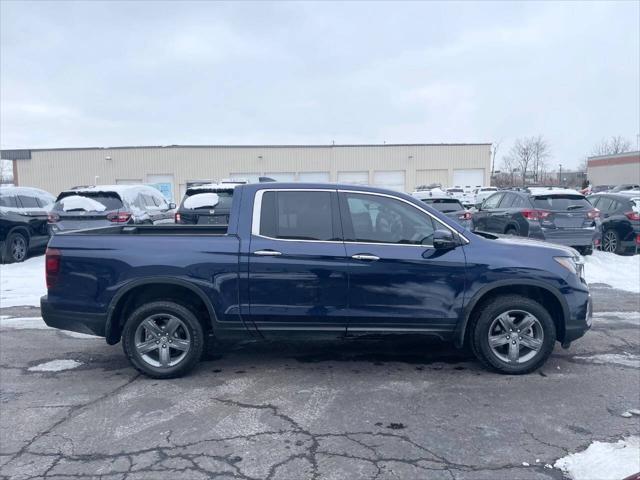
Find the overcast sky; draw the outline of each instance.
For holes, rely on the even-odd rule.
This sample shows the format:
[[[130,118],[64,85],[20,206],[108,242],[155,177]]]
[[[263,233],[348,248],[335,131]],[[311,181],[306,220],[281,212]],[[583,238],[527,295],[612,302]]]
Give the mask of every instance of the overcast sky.
[[[0,139],[3,148],[24,148],[188,144],[273,144],[502,142],[497,156],[501,158],[516,137],[542,134],[550,141],[553,155],[551,164],[576,165],[603,136],[623,135],[636,144],[640,123],[640,5],[639,1],[592,3],[427,3],[371,2],[337,3],[89,2],[1,2],[1,58]]]

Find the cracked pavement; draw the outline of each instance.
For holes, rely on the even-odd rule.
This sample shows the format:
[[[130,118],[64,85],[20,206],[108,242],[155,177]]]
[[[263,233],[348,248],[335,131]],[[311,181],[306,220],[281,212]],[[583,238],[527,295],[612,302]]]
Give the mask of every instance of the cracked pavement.
[[[623,418],[622,412],[640,407],[640,376],[637,367],[610,362],[595,363],[588,360],[593,354],[640,355],[640,322],[637,312],[631,321],[623,314],[597,314],[592,331],[566,351],[557,346],[545,368],[528,376],[510,377],[487,372],[470,355],[445,344],[413,336],[400,338],[339,341],[241,342],[221,344],[213,360],[202,362],[189,377],[165,381],[146,379],[129,366],[119,346],[108,347],[102,339],[76,338],[55,330],[0,329],[0,478],[15,480],[41,478],[64,479],[261,479],[488,479],[562,479],[562,472],[544,466],[567,454],[584,449],[594,440],[609,441],[640,433],[640,417]],[[602,287],[593,288],[596,312],[640,311],[638,296]],[[54,372],[31,372],[27,368],[55,359],[72,359],[83,363],[77,369]],[[4,315],[38,317],[38,309],[2,309]]]

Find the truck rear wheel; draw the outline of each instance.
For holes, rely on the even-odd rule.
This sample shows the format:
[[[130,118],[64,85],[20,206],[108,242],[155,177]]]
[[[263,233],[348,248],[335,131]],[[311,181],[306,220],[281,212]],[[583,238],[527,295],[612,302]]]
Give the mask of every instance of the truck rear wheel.
[[[179,304],[168,301],[155,301],[143,305],[138,308],[130,315],[125,324],[122,337],[123,349],[125,354],[136,369],[149,377],[162,379],[179,377],[191,370],[199,360],[203,351],[204,342],[202,325],[190,310]]]
[[[472,349],[480,361],[493,370],[507,374],[524,374],[534,371],[545,363],[553,350],[556,340],[556,331],[554,322],[547,310],[536,301],[517,295],[508,295],[502,297],[498,297],[485,305],[472,327],[470,338]]]

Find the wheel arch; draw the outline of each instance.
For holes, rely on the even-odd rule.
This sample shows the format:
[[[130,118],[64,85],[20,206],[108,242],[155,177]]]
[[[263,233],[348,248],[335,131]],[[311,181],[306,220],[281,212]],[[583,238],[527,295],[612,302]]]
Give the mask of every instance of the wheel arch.
[[[198,299],[192,304],[188,303],[183,305],[194,312],[203,325],[204,331],[213,331],[217,319],[212,302],[201,289],[187,281],[168,277],[156,277],[145,279],[140,279],[132,281],[120,289],[112,299],[107,310],[107,318],[105,326],[105,334],[107,343],[111,345],[116,344],[120,340],[122,329],[122,316],[136,306],[147,302],[140,302],[140,299],[150,300],[160,298],[167,300],[179,300]],[[204,313],[207,318],[203,319],[198,313]]]
[[[483,304],[500,295],[519,294],[533,299],[540,302],[549,312],[553,319],[556,327],[558,341],[564,341],[566,320],[569,316],[569,309],[565,299],[557,289],[542,282],[531,280],[523,280],[517,281],[503,280],[483,287],[475,294],[465,306],[462,319],[459,323],[454,335],[454,342],[457,347],[463,347],[468,335],[468,327],[470,323],[480,311]]]

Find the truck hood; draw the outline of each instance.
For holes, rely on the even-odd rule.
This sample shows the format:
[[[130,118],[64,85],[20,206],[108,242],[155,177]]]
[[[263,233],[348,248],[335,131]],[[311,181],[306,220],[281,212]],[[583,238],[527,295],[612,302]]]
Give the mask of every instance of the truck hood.
[[[476,234],[486,239],[491,240],[497,243],[508,245],[519,245],[544,250],[548,253],[552,253],[557,256],[580,257],[580,253],[573,248],[566,246],[555,244],[553,244],[539,240],[522,237],[512,236],[474,232]]]

